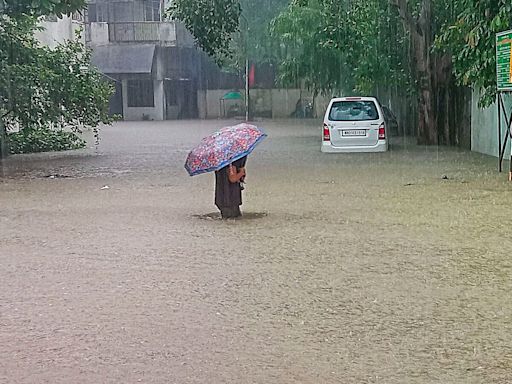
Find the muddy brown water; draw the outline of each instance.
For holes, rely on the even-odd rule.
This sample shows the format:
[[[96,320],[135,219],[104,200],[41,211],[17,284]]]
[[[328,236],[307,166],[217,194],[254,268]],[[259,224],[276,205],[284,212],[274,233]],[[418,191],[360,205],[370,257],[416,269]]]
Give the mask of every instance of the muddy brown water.
[[[250,158],[243,208],[245,219],[221,221],[213,205],[213,177],[206,175],[189,178],[182,166],[189,147],[225,122],[186,122],[120,123],[103,130],[100,147],[70,153],[14,156],[1,164],[0,193],[0,383],[465,383],[507,383],[512,380],[511,225],[511,185],[497,172],[494,158],[455,149],[416,147],[410,140],[394,138],[392,151],[385,154],[324,155],[319,152],[320,124],[315,121],[260,121],[270,136]]]

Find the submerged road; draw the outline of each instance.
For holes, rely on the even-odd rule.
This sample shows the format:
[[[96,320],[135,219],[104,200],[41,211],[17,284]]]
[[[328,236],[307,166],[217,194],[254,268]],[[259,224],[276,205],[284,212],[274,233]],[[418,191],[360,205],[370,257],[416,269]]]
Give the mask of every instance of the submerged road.
[[[0,296],[0,383],[344,383],[461,383],[507,383],[512,376],[512,242],[510,234],[512,194],[505,175],[496,173],[496,159],[456,149],[416,147],[408,140],[395,138],[390,153],[329,155],[320,153],[320,123],[315,121],[260,121],[270,136],[248,160],[243,220],[220,221],[213,205],[213,175],[189,177],[182,166],[189,148],[226,122],[181,121],[177,122],[124,122],[102,129],[100,146],[67,153],[14,156],[0,164]]]

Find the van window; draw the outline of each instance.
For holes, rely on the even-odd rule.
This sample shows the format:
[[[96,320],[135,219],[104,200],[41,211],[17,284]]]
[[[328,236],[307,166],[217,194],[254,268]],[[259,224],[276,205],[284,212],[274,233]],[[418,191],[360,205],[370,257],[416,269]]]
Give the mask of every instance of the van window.
[[[333,103],[329,115],[329,120],[334,121],[366,121],[379,119],[379,115],[375,103],[372,101],[338,101]]]

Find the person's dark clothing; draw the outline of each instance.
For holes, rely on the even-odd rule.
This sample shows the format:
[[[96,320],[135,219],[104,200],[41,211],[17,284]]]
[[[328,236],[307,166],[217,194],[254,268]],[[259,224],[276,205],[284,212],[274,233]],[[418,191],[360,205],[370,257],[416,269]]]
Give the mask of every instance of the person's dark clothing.
[[[242,187],[240,182],[232,183],[229,180],[229,165],[215,172],[216,183],[215,188],[215,204],[221,212],[222,218],[233,218],[241,216],[240,207],[242,204]],[[236,168],[238,172],[241,168],[245,166],[246,161],[246,157],[234,162],[233,164]]]

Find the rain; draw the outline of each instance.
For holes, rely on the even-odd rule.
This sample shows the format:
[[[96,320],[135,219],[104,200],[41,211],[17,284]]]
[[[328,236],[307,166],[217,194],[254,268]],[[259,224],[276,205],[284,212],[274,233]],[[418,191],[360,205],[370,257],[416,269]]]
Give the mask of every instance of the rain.
[[[476,1],[380,0],[253,0],[105,0],[40,2],[0,0],[0,55],[4,69],[0,79],[0,383],[506,383],[511,377],[512,260],[508,257],[511,195],[510,168],[512,9],[496,0],[483,12]],[[231,217],[219,201],[219,189],[230,187],[239,195],[241,216]],[[246,157],[246,165],[229,166]]]

